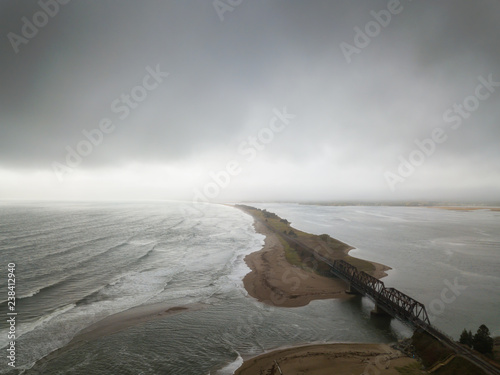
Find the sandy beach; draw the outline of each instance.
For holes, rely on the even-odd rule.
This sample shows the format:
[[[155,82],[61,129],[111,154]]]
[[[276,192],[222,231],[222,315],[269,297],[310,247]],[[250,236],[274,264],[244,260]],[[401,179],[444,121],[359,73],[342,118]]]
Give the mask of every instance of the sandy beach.
[[[488,210],[498,212],[500,212],[500,207],[479,207],[459,206],[433,206],[430,208],[435,208],[440,209],[458,211],[469,211],[484,210]]]
[[[420,365],[417,361],[409,357],[385,344],[372,344],[340,343],[338,344],[321,344],[276,350],[247,360],[235,373],[235,375],[276,374],[297,374],[332,375],[373,374],[396,375],[402,374],[396,368],[419,369]],[[426,372],[418,372],[424,374]]]
[[[180,306],[172,307],[162,303],[138,306],[109,316],[91,325],[77,334],[68,344],[50,353],[38,361],[36,365],[40,366],[65,352],[75,348],[86,342],[91,341],[106,336],[111,335],[131,327],[139,325],[156,319],[160,319],[183,312],[198,310],[203,308],[204,304],[193,304],[186,306]]]
[[[245,257],[245,261],[252,271],[244,277],[243,282],[245,288],[251,296],[269,305],[287,307],[295,307],[307,305],[311,301],[316,299],[345,298],[351,297],[345,293],[346,287],[343,281],[318,275],[304,270],[296,266],[291,265],[286,259],[284,249],[276,234],[271,231],[260,222],[256,222],[255,227],[258,232],[266,236],[264,248]]]
[[[302,267],[290,263],[286,257],[285,247],[277,232],[259,218],[255,212],[242,206],[236,206],[245,212],[253,216],[256,231],[266,236],[264,246],[261,250],[246,256],[245,261],[252,271],[243,278],[244,287],[250,295],[260,301],[273,306],[290,307],[304,306],[313,300],[336,298],[349,298],[352,296],[346,293],[346,284],[339,279],[323,276],[310,269],[318,264],[312,259],[308,267]],[[306,245],[314,249],[320,254],[331,259],[345,259],[349,258],[349,262],[361,261],[365,267],[370,268],[366,271],[376,278],[386,277],[385,271],[391,268],[384,265],[373,262],[362,261],[349,256],[349,251],[354,247],[330,238],[327,243],[318,236],[307,234],[292,228],[295,233],[299,233],[299,239]]]
[[[162,303],[148,305],[141,305],[107,317],[93,324],[77,334],[70,343],[69,346],[84,341],[89,341],[101,337],[113,334],[126,329],[152,320],[159,319],[176,314],[188,311],[198,310],[202,308],[203,304],[195,304],[187,306],[168,307]]]
[[[342,298],[353,298],[346,291],[345,283],[335,278],[324,276],[314,271],[313,261],[308,265],[290,263],[286,253],[286,244],[278,233],[264,221],[253,215],[255,230],[265,236],[265,244],[261,250],[246,256],[245,261],[252,271],[243,278],[243,283],[250,296],[270,305],[284,307],[294,307],[303,306],[317,299]],[[277,357],[286,369],[305,368],[303,373],[330,374],[333,365],[337,369],[363,370],[373,361],[380,361],[383,354],[385,363],[389,357],[393,363],[407,363],[398,359],[403,355],[384,345],[374,344],[330,344],[288,349],[253,358],[246,362],[236,374],[254,374],[265,368],[271,368]],[[201,309],[205,305],[199,304],[173,307],[161,303],[152,305],[139,306],[110,316],[97,322],[77,334],[68,345],[51,353],[38,363],[42,364],[57,356],[86,342],[119,332],[128,328],[183,312]],[[292,228],[287,225],[287,230],[295,230],[302,242],[324,256],[346,259],[356,262],[357,258],[349,257],[348,253],[353,247],[334,239],[311,235]],[[359,260],[361,266],[366,267],[371,274],[377,277],[383,277],[388,267],[376,263]]]
[[[325,235],[317,236],[302,232],[288,226],[286,220],[246,206],[237,206],[253,217],[256,231],[266,236],[264,246],[261,250],[248,255],[245,260],[251,271],[243,280],[244,286],[251,296],[266,304],[284,307],[294,307],[303,306],[316,299],[342,298],[352,298],[352,295],[346,293],[346,284],[338,279],[321,275],[315,272],[315,267],[301,267],[300,263],[294,265],[287,258],[286,243],[280,233],[293,233],[301,243],[330,259],[347,259],[375,277],[380,278],[386,276],[387,266],[350,257],[348,253],[353,247]],[[384,344],[318,344],[277,350],[246,360],[240,368],[236,371],[234,375],[259,374],[302,374],[329,375],[333,373],[340,375],[368,373],[401,374],[395,368],[409,366],[419,369],[419,362]]]

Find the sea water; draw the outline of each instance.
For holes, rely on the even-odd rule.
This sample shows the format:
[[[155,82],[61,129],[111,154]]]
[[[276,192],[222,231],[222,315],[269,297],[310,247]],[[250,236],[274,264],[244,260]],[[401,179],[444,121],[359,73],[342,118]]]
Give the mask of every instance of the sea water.
[[[370,319],[371,301],[360,297],[345,301],[330,300],[314,301],[305,307],[285,308],[265,306],[247,295],[240,280],[249,270],[243,260],[245,255],[262,248],[263,236],[254,232],[252,218],[237,209],[221,205],[197,205],[175,202],[144,203],[0,203],[0,266],[5,270],[0,295],[2,316],[7,317],[7,264],[16,263],[16,370],[10,367],[5,355],[0,362],[0,373],[56,374],[231,374],[244,358],[280,347],[317,342],[391,342],[411,334],[410,330],[398,321]],[[454,336],[465,326],[473,330],[482,322],[498,335],[499,280],[495,273],[499,264],[498,213],[487,211],[461,213],[422,208],[344,207],[326,207],[291,205],[261,205],[289,219],[299,229],[315,233],[327,233],[357,248],[352,254],[381,262],[393,268],[384,282],[436,307],[446,280],[466,286],[452,303],[446,303],[433,319],[438,326]],[[133,307],[162,302],[168,307],[197,305],[196,309],[140,324],[119,332],[61,351],[49,361],[38,361],[56,349],[63,348],[81,330],[106,317]],[[6,319],[1,319],[0,344],[5,353],[8,344]]]

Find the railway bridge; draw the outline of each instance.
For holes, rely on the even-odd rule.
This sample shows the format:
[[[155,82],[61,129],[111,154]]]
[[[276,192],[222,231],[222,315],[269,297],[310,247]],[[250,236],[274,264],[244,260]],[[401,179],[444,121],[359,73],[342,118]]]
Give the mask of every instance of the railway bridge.
[[[322,260],[327,263],[331,268],[331,272],[348,283],[350,292],[357,292],[370,298],[375,304],[375,313],[385,313],[391,316],[407,322],[414,326],[420,327],[430,325],[430,321],[424,305],[411,297],[394,288],[387,288],[382,281],[362,271],[358,271],[356,267],[343,260],[337,260],[330,262],[326,259]]]
[[[330,260],[319,254],[313,249],[294,238],[285,234],[281,234],[284,239],[294,248],[308,252],[318,261],[324,263],[330,267],[330,272],[337,277],[345,281],[348,285],[348,291],[352,293],[358,293],[371,299],[375,304],[374,313],[382,314],[384,313],[403,322],[412,326],[416,329],[421,329],[429,334],[443,344],[453,350],[456,354],[465,358],[483,370],[486,374],[493,375],[500,375],[500,370],[495,366],[485,359],[479,356],[469,348],[458,343],[452,338],[432,325],[430,321],[424,304],[416,300],[402,292],[394,288],[389,288],[381,281],[363,271],[359,271],[356,267],[343,260]]]

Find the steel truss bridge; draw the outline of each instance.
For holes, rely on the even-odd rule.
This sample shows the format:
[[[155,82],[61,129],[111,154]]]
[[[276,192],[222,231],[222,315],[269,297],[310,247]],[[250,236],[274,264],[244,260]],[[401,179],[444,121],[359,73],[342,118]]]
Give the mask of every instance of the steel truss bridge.
[[[387,288],[382,281],[379,280],[363,271],[358,271],[356,267],[343,260],[336,260],[332,263],[328,262],[331,268],[331,272],[348,283],[352,292],[353,289],[371,299],[375,302],[377,313],[380,310],[396,318],[410,323],[414,326],[422,327],[431,324],[424,305],[407,295],[394,288]]]
[[[456,354],[465,358],[479,367],[487,374],[492,375],[500,375],[500,369],[478,355],[468,348],[458,343],[452,338],[432,325],[431,324],[424,304],[419,302],[411,297],[394,288],[386,288],[383,282],[370,275],[363,271],[359,271],[356,267],[343,260],[330,260],[319,254],[313,249],[294,238],[285,234],[280,234],[291,247],[305,251],[311,255],[317,260],[326,264],[330,267],[330,272],[347,283],[349,286],[349,292],[356,292],[369,298],[375,303],[375,313],[384,313],[414,327],[425,331],[444,345],[453,350]],[[266,226],[272,230],[266,223],[262,223]]]

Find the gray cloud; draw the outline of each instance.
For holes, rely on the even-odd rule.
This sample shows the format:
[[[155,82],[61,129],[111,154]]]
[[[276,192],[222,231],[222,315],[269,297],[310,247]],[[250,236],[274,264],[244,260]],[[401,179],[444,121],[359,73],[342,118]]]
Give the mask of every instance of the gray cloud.
[[[82,167],[90,171],[97,168],[120,168],[132,162],[165,164],[206,158],[215,153],[231,157],[240,142],[267,125],[274,107],[286,107],[298,118],[263,154],[269,165],[276,161],[287,161],[296,165],[296,174],[312,162],[337,163],[331,169],[378,170],[381,182],[383,170],[397,168],[399,155],[406,155],[414,149],[414,139],[429,137],[435,127],[447,128],[449,138],[424,165],[414,189],[424,186],[426,173],[460,163],[461,171],[440,184],[455,186],[457,177],[470,175],[472,166],[462,160],[474,160],[482,165],[478,180],[484,175],[487,187],[491,188],[490,176],[497,173],[500,158],[498,116],[499,90],[486,100],[458,130],[452,132],[441,116],[448,108],[474,93],[478,77],[492,74],[500,82],[500,51],[498,39],[500,28],[500,2],[491,0],[469,1],[413,2],[401,0],[403,10],[348,64],[339,46],[341,42],[354,43],[355,27],[363,28],[373,17],[369,12],[387,9],[387,1],[334,2],[328,1],[244,1],[220,21],[211,1],[172,2],[92,1],[73,1],[60,6],[59,13],[15,54],[7,36],[10,31],[20,34],[23,16],[31,19],[40,8],[36,1],[5,1],[0,6],[0,81],[0,168],[8,170],[51,170],[51,162],[64,160],[67,145],[73,147],[82,139],[82,130],[96,128],[103,117],[112,118],[117,129],[86,159]],[[158,88],[148,93],[148,98],[122,122],[110,108],[111,102],[141,83],[148,67],[157,65],[171,74]]]

